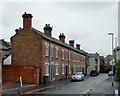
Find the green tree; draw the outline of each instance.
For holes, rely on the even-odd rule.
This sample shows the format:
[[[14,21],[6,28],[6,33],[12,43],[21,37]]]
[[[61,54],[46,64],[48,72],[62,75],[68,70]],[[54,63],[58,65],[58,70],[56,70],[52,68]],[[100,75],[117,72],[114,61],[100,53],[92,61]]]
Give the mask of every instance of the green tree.
[[[115,64],[115,65],[117,68],[117,80],[120,80],[120,60],[118,60]]]

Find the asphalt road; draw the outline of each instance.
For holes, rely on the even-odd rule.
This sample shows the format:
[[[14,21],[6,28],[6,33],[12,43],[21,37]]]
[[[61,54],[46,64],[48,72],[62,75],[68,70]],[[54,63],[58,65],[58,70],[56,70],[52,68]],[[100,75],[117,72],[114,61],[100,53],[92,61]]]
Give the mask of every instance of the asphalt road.
[[[95,76],[91,77],[91,76],[86,77],[84,81],[76,82],[69,82],[71,81],[67,82],[63,82],[56,86],[43,91],[34,92],[33,94],[86,94],[92,92],[98,88],[99,89],[100,85],[103,85],[100,89],[102,88],[102,89],[107,91],[108,89],[107,90],[105,86],[106,86],[110,83],[111,83],[110,80],[109,81],[109,82],[105,81],[109,79],[111,78],[109,78],[107,74],[100,74],[99,76]],[[109,94],[114,94],[113,93],[113,91],[110,93],[109,91]],[[98,92],[98,94],[101,93],[97,91],[96,95]],[[106,82],[108,83],[102,84],[105,82]]]

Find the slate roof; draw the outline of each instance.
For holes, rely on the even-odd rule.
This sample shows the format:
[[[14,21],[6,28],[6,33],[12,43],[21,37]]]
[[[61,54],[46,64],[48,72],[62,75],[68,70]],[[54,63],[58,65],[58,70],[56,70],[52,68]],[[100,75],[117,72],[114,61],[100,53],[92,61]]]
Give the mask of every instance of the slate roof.
[[[64,43],[57,39],[53,37],[51,37],[36,29],[32,27],[31,26],[31,30],[35,31],[37,33],[43,37],[43,38],[55,43],[63,46],[70,49],[75,51],[84,55],[88,55],[86,54],[88,53],[83,50],[80,50],[72,46],[67,44],[68,43]]]
[[[96,58],[94,59],[98,59],[99,54],[97,53],[98,54],[94,53],[89,53],[90,56]]]

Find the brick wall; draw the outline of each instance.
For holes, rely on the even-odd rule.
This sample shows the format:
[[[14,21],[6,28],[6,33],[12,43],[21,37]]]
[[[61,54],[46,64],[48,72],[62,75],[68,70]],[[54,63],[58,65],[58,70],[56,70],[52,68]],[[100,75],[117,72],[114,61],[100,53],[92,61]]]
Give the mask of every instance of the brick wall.
[[[23,82],[28,83],[32,83],[39,84],[39,69],[35,68],[37,67],[33,65],[5,65],[1,67],[3,68],[2,72],[3,76],[2,80],[4,81],[15,82],[15,81],[19,82],[20,75],[22,78]]]

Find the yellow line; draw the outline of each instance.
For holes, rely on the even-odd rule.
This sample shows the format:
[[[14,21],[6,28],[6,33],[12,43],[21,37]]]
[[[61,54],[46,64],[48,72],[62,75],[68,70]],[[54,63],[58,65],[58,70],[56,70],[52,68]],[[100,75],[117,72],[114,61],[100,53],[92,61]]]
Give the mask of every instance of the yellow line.
[[[55,85],[47,87],[41,88],[36,90],[28,91],[30,92],[26,92],[23,94],[28,94],[39,91],[46,89],[48,89],[54,87],[58,85],[60,85],[62,84],[58,84],[56,85]]]

